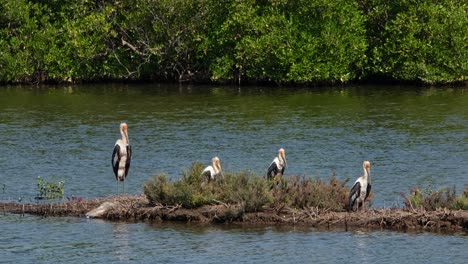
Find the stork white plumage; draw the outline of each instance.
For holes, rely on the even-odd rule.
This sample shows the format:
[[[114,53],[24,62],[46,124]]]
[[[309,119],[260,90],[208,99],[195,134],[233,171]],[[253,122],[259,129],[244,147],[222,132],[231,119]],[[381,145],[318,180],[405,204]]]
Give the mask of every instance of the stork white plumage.
[[[119,192],[119,181],[123,182],[123,192],[125,192],[125,187],[124,182],[127,176],[129,171],[132,153],[127,130],[128,130],[128,125],[125,123],[121,123],[120,126],[121,139],[118,139],[115,144],[112,156],[112,165],[113,169],[117,182],[117,195]]]
[[[365,208],[365,203],[370,193],[371,189],[371,182],[370,169],[371,165],[369,161],[364,161],[363,164],[364,175],[360,176],[356,181],[351,189],[349,196],[349,210],[354,210],[354,206],[356,203],[356,211],[361,204],[361,208]]]
[[[268,180],[274,178],[277,174],[281,174],[281,176],[283,175],[285,170],[287,167],[287,163],[285,154],[285,150],[281,147],[278,152],[278,156],[274,158],[267,171],[267,175],[266,175]]]
[[[203,170],[202,175],[206,177],[208,182],[209,182],[216,179],[217,176],[220,175],[223,177],[221,163],[220,164],[220,159],[217,157],[213,157],[212,160],[212,165],[210,166],[208,166]]]

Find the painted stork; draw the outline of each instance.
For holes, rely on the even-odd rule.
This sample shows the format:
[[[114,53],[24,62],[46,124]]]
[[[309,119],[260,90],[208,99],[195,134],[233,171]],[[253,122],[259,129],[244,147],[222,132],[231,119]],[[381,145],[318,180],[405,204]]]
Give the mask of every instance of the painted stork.
[[[220,175],[223,177],[221,165],[220,160],[218,157],[213,157],[212,160],[212,165],[210,166],[208,166],[203,170],[202,175],[206,177],[208,182],[209,182],[216,179],[217,176]]]
[[[285,151],[283,148],[280,148],[278,152],[278,156],[274,158],[267,171],[267,178],[268,180],[274,178],[279,172],[282,176],[284,173],[286,167],[287,169],[287,164],[286,160]]]
[[[369,195],[371,191],[371,180],[370,169],[371,165],[369,161],[364,161],[363,164],[364,175],[360,176],[356,181],[351,189],[349,196],[349,210],[354,210],[354,206],[356,203],[356,211],[361,204],[361,208],[365,208],[365,202]]]
[[[128,127],[127,123],[120,123],[120,131],[122,138],[117,140],[115,144],[112,156],[112,165],[113,169],[117,182],[117,195],[119,192],[119,181],[123,182],[123,191],[125,191],[125,187],[124,182],[127,176],[130,167],[131,157],[132,154],[127,131]]]

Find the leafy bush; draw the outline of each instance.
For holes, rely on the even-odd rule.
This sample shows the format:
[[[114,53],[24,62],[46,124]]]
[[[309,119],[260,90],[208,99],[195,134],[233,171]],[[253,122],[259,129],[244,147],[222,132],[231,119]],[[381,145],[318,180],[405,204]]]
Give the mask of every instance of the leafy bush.
[[[316,207],[322,209],[327,209],[335,211],[340,211],[346,208],[347,197],[349,192],[350,191],[344,187],[348,180],[348,179],[341,183],[335,176],[330,177],[329,183],[324,182],[319,178],[315,179],[308,177],[293,176],[286,179],[281,179],[276,183],[274,185],[272,191],[273,191],[274,203],[276,206],[285,205],[300,208]]]
[[[412,209],[423,208],[426,210],[434,210],[438,208],[459,209],[468,210],[468,187],[465,187],[464,193],[457,197],[455,187],[449,188],[443,188],[439,190],[434,191],[430,185],[422,190],[419,188],[413,188],[408,196],[402,195],[405,199],[404,201],[405,207]]]
[[[271,194],[268,192],[269,186],[267,181],[261,177],[252,173],[245,171],[238,173],[225,173],[226,181],[223,185],[218,198],[228,203],[242,204],[245,211],[251,212],[252,211],[256,211],[265,205],[269,204],[271,200]]]
[[[465,185],[465,188],[463,194],[455,198],[454,210],[455,209],[468,210],[468,185]]]
[[[157,201],[161,203],[166,204],[171,202],[169,197],[171,196],[172,192],[172,186],[169,185],[167,180],[167,176],[164,174],[160,174],[155,176],[149,180],[144,184],[144,192],[148,199],[148,200],[153,201]]]
[[[254,211],[264,205],[268,200],[267,195],[264,189],[266,189],[266,182],[259,177],[246,172],[242,172],[238,174],[229,173],[225,173],[226,180],[220,178],[209,183],[204,182],[206,180],[201,174],[203,166],[200,162],[195,162],[188,171],[184,171],[181,179],[174,182],[169,182],[165,174],[157,175],[145,183],[144,188],[144,193],[151,202],[167,205],[180,205],[186,208],[194,208],[209,204],[214,204],[220,202],[242,204],[247,211]]]
[[[45,199],[48,200],[63,199],[64,195],[64,186],[65,182],[63,181],[54,182],[52,181],[47,181],[38,176],[37,179],[37,188],[38,194],[35,198],[39,200]]]
[[[211,196],[209,191],[207,191],[202,188],[203,178],[201,175],[201,169],[203,165],[197,162],[192,165],[191,171],[184,171],[182,179],[174,182],[169,182],[166,174],[160,174],[153,177],[144,184],[144,192],[150,202],[159,203],[166,205],[180,205],[186,208],[191,208],[198,207],[205,204],[209,204]]]
[[[359,2],[368,19],[369,61],[370,74],[379,74],[399,80],[416,81],[427,83],[444,83],[452,81],[466,81],[468,69],[468,43],[466,38],[468,25],[468,7],[465,2],[456,0],[440,1],[425,0],[415,1],[395,1],[391,2],[383,0],[365,0]]]
[[[203,166],[200,162],[194,162],[189,170],[184,170],[181,178],[173,182],[167,181],[167,176],[163,174],[157,175],[147,181],[144,186],[144,192],[150,202],[166,205],[180,205],[185,208],[194,208],[210,204],[223,203],[240,205],[245,212],[254,212],[265,206],[306,208],[311,207],[317,207],[322,209],[341,210],[345,208],[348,191],[344,186],[347,181],[341,182],[335,177],[331,177],[328,184],[319,179],[315,180],[310,178],[296,176],[290,177],[278,177],[272,181],[268,181],[263,177],[247,171],[242,171],[238,173],[224,173],[224,178],[219,178],[215,181],[207,183],[201,174]]]

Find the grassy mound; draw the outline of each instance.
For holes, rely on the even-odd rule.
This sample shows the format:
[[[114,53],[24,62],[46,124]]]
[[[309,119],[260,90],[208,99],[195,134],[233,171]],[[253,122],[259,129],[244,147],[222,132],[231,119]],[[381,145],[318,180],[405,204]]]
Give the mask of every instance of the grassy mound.
[[[280,208],[286,207],[299,208],[316,208],[326,210],[340,211],[345,210],[348,191],[345,187],[347,181],[341,182],[333,175],[328,182],[303,176],[278,177],[273,180],[268,181],[263,177],[248,171],[243,171],[236,173],[227,172],[216,180],[208,183],[201,173],[204,167],[200,162],[194,162],[189,170],[184,170],[181,179],[174,181],[170,181],[167,175],[163,174],[156,175],[144,184],[144,193],[150,202],[166,205],[179,205],[185,208],[195,208],[207,205],[223,203],[228,204],[239,204],[245,212],[254,212],[265,206]]]

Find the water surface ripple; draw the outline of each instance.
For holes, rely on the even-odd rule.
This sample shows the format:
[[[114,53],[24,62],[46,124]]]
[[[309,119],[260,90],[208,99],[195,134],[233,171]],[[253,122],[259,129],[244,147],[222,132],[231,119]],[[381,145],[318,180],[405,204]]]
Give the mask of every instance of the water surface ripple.
[[[233,225],[225,226],[167,223],[130,223],[110,222],[81,218],[41,218],[34,216],[3,215],[0,219],[2,223],[2,238],[0,242],[0,254],[3,263],[49,263],[53,262],[80,263],[302,263],[452,263],[466,263],[468,238],[466,234],[404,233],[389,231],[321,231],[310,228],[250,226],[246,227]]]
[[[129,134],[134,154],[126,188],[127,193],[140,194],[144,183],[155,174],[164,172],[175,179],[196,160],[208,164],[213,156],[220,156],[225,171],[249,170],[263,175],[280,147],[286,148],[289,166],[285,175],[306,175],[325,179],[334,174],[340,179],[354,179],[362,174],[362,160],[372,161],[373,207],[402,206],[401,192],[408,193],[415,185],[423,188],[456,187],[459,194],[468,182],[468,94],[466,89],[393,87],[354,87],[327,89],[303,89],[250,87],[246,88],[230,87],[143,85],[92,85],[52,88],[0,87],[0,199],[30,201],[36,194],[36,176],[65,181],[66,196],[101,197],[116,194],[115,180],[110,164],[112,148],[119,135],[119,122],[129,123]],[[466,263],[467,234],[402,233],[383,231],[336,232],[290,227],[203,226],[186,224],[116,223],[78,218],[46,218],[0,214],[0,258],[2,262],[47,263],[65,260],[69,263],[161,263],[225,263],[230,262],[283,263],[296,262],[345,263]]]
[[[373,206],[380,207],[402,204],[398,192],[407,192],[413,187],[456,187],[459,192],[468,181],[468,118],[468,93],[463,89],[432,89],[416,90],[410,87],[361,87],[324,90],[298,89],[271,89],[258,87],[242,88],[148,86],[117,86],[82,86],[46,89],[17,87],[0,89],[0,184],[6,184],[0,198],[14,199],[21,197],[27,199],[35,195],[37,176],[49,179],[65,180],[67,195],[91,197],[107,196],[116,193],[115,180],[110,165],[111,152],[119,133],[119,122],[124,121],[129,124],[129,135],[133,150],[133,160],[126,186],[128,193],[141,193],[143,183],[155,174],[164,172],[174,179],[180,177],[182,170],[190,167],[192,162],[199,161],[209,165],[212,156],[219,156],[226,171],[250,170],[263,175],[280,147],[285,147],[288,159],[287,175],[308,175],[325,179],[334,174],[343,180],[349,177],[352,181],[362,174],[362,160],[371,160],[374,197]]]

